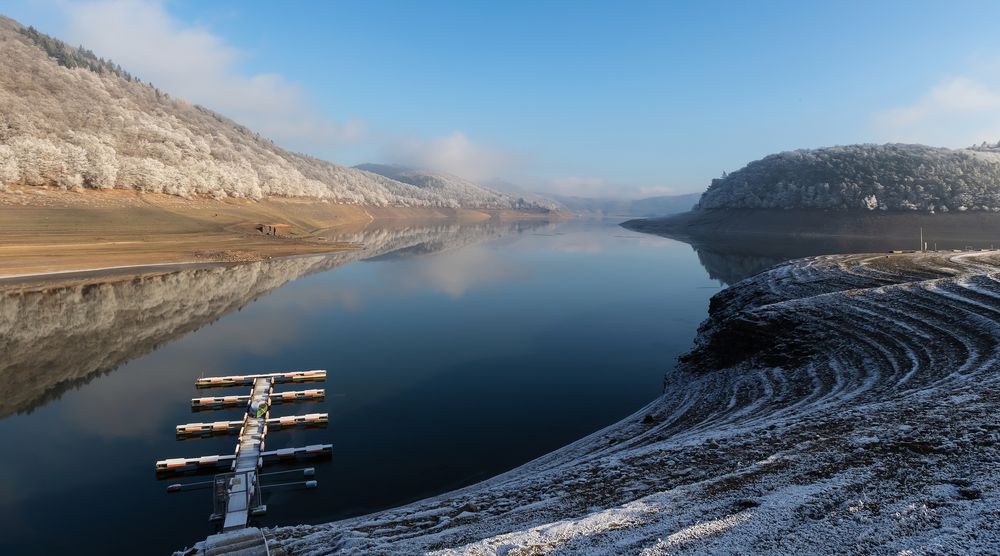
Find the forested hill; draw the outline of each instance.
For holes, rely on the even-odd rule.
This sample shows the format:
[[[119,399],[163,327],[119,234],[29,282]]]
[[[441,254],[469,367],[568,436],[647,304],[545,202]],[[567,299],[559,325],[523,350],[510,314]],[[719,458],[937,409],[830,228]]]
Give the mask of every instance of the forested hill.
[[[876,211],[916,211],[937,212],[960,211],[1000,211],[1000,144],[955,150],[918,145],[900,144],[875,145],[867,144],[785,152],[768,156],[712,182],[698,204],[699,209],[816,209]]]
[[[13,183],[32,186],[53,185],[71,189],[134,189],[182,196],[233,197],[257,199],[269,196],[301,196],[325,199],[333,202],[379,206],[416,206],[494,208],[524,208],[533,204],[467,183],[459,187],[420,187],[380,175],[283,150],[264,137],[208,109],[188,103],[137,79],[120,67],[83,48],[75,48],[0,15],[0,188]]]

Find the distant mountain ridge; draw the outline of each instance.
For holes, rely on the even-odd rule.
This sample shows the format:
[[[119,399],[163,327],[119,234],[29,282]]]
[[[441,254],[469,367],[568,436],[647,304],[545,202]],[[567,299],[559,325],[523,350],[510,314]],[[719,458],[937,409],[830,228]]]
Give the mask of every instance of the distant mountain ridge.
[[[431,191],[447,197],[476,198],[481,206],[489,208],[512,208],[522,210],[536,210],[541,209],[554,210],[560,207],[555,203],[546,203],[538,198],[530,200],[504,193],[451,174],[421,170],[398,165],[366,163],[354,166],[356,169],[386,177],[400,182],[412,185],[426,191]]]
[[[262,136],[208,109],[174,98],[151,85],[142,83],[120,67],[85,50],[76,48],[0,15],[0,135],[0,189],[6,184],[47,185],[71,189],[131,189],[189,197],[199,196],[259,199],[270,196],[312,197],[338,203],[374,206],[523,209],[546,210],[536,204],[479,187],[473,183],[414,184],[281,149]]]
[[[647,217],[666,216],[685,212],[691,210],[698,202],[701,194],[697,193],[688,194],[657,196],[640,199],[593,198],[561,195],[552,195],[553,199],[557,201],[570,212],[585,216],[628,217]]]
[[[985,211],[1000,212],[1000,146],[982,146],[956,150],[909,144],[865,144],[783,152],[765,157],[712,182],[701,198],[697,208],[704,210],[721,209],[799,209],[909,211],[943,212]]]
[[[552,210],[561,210],[581,216],[616,217],[644,217],[665,216],[689,211],[698,202],[701,193],[658,196],[640,199],[629,199],[602,197],[587,197],[527,192],[512,184],[500,182],[496,186],[506,191],[501,191],[449,174],[390,164],[365,163],[354,167],[428,190],[464,192],[474,188],[494,194],[497,198],[514,199],[515,206],[523,211],[541,208]]]

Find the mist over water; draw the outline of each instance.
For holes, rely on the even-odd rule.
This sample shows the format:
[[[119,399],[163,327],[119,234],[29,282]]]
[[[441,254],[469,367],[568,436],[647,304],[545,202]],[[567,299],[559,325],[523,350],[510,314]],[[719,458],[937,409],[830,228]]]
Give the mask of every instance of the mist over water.
[[[688,350],[713,294],[721,287],[788,257],[822,253],[825,247],[695,245],[624,230],[613,222],[573,221],[465,225],[441,224],[367,230],[342,239],[362,247],[345,253],[124,277],[86,278],[67,284],[34,283],[0,290],[0,378],[6,392],[0,398],[0,435],[6,445],[0,463],[0,544],[17,554],[164,552],[192,544],[210,534],[211,500],[207,490],[168,495],[152,470],[156,459],[232,453],[235,438],[175,441],[175,424],[239,418],[240,410],[191,413],[189,406],[197,376],[321,368],[329,370],[324,402],[276,406],[275,416],[329,411],[329,429],[270,433],[269,449],[332,442],[334,458],[317,466],[317,491],[265,491],[266,525],[322,522],[385,508],[476,482],[507,470],[617,421],[656,397],[676,357]],[[54,522],[64,533],[48,534]]]

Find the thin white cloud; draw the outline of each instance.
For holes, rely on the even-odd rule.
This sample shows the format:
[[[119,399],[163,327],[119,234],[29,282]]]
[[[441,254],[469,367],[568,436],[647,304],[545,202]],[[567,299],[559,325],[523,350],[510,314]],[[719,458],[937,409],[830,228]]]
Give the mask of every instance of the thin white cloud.
[[[159,0],[99,0],[64,4],[67,21],[67,38],[71,44],[83,44],[101,56],[112,59],[126,69],[170,94],[204,105],[278,141],[323,146],[359,140],[365,133],[363,122],[356,120],[338,123],[311,107],[301,87],[274,73],[247,74],[239,68],[245,54],[208,29],[187,24],[172,17]]]
[[[938,146],[963,147],[985,141],[994,142],[1000,139],[1000,87],[990,85],[994,80],[987,76],[970,77],[960,76],[944,80],[933,87],[913,103],[877,113],[874,118],[875,133],[884,141],[925,143]]]
[[[385,156],[394,163],[423,169],[449,173],[474,181],[510,175],[511,171],[521,164],[522,157],[505,149],[476,142],[460,131],[455,131],[446,136],[430,139],[421,139],[412,137],[400,138],[391,141],[386,150]]]

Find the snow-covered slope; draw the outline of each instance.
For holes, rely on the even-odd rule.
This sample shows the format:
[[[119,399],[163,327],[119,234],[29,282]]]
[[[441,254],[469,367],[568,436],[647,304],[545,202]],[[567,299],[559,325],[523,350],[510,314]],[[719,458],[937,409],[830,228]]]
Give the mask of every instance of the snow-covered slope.
[[[1000,252],[973,253],[825,256],[789,262],[743,281],[716,296],[693,350],[665,380],[664,394],[631,417],[520,468],[474,486],[392,510],[319,526],[287,527],[266,531],[272,553],[293,554],[661,554],[702,553],[804,554],[827,553],[892,554],[993,553],[1000,544],[1000,325]]]
[[[865,144],[784,152],[768,156],[714,181],[702,196],[699,207],[703,209],[802,209],[924,211],[1000,211],[1000,147],[980,147],[956,150],[908,144]]]
[[[304,196],[372,206],[414,206],[522,209],[517,200],[475,187],[439,189],[420,187],[375,174],[286,151],[260,135],[204,107],[193,105],[140,81],[116,65],[0,16],[0,147],[0,189],[6,184],[55,185],[66,188],[135,189],[184,196],[236,197],[258,199],[269,196]],[[526,208],[539,208],[528,202]]]

